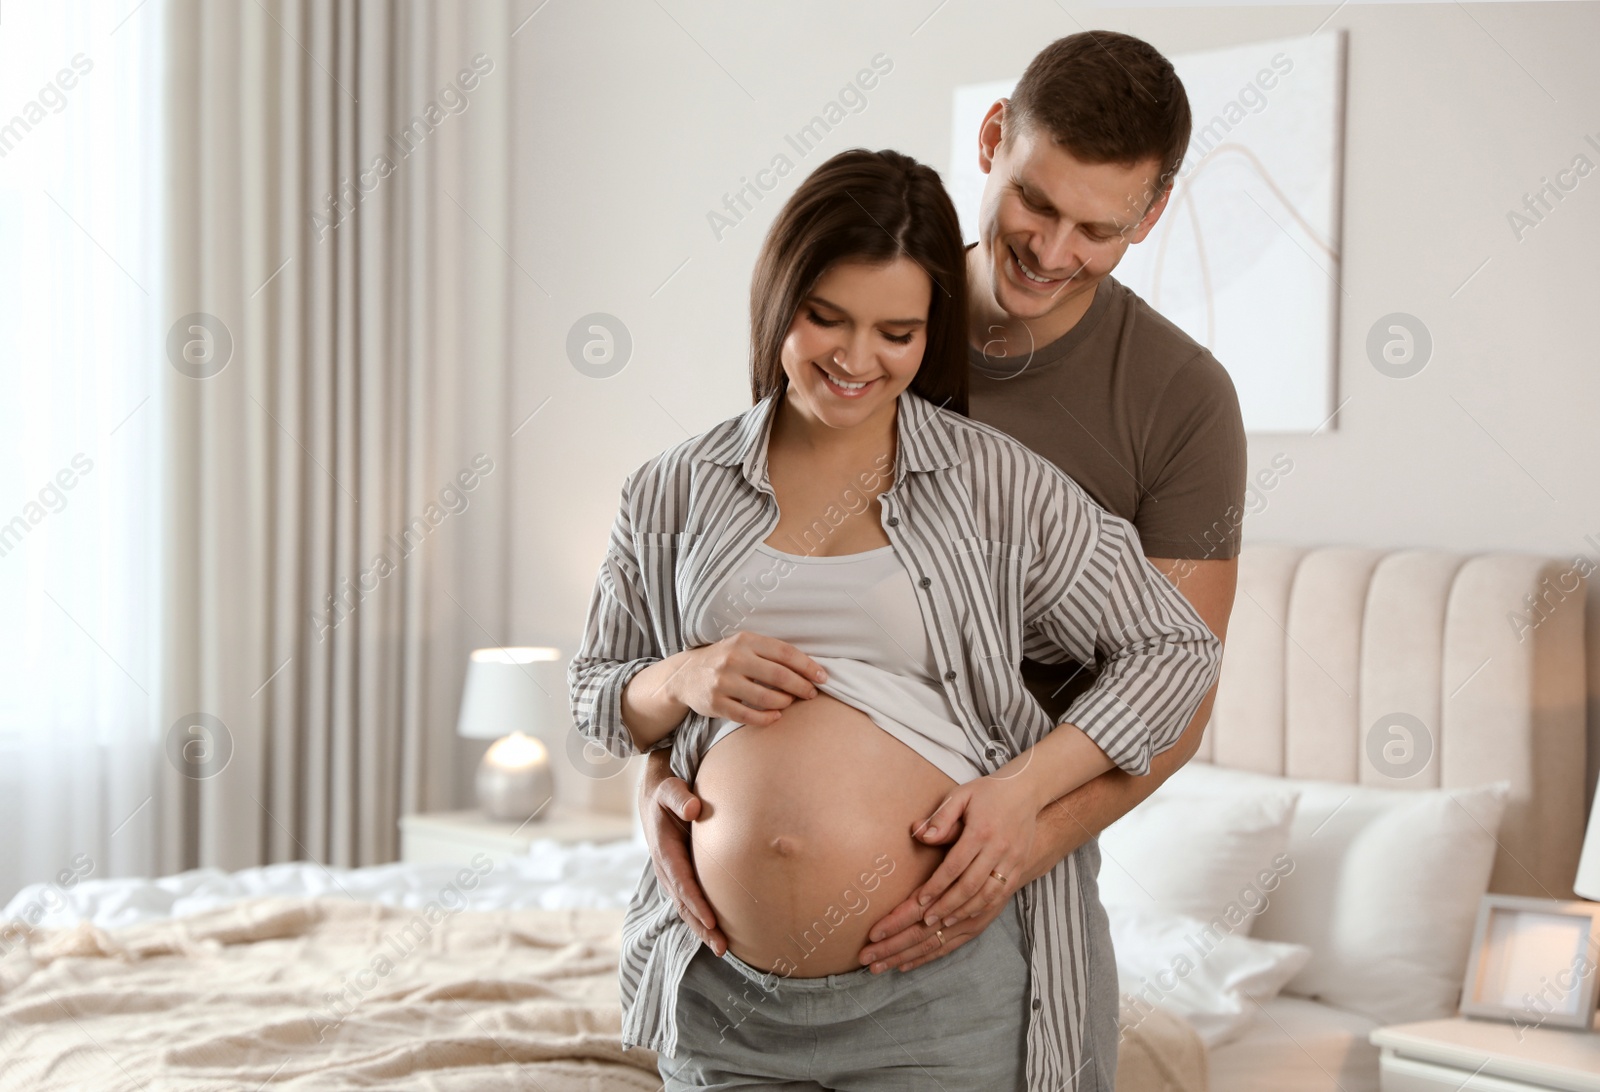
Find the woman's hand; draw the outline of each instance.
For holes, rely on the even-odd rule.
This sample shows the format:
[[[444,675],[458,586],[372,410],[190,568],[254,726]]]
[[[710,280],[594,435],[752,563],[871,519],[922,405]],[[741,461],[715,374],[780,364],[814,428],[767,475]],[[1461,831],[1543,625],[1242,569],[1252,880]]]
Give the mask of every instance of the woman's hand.
[[[826,671],[792,644],[759,634],[738,632],[720,641],[678,654],[683,658],[666,684],[675,698],[693,710],[708,716],[727,718],[743,725],[763,726],[772,724],[795,699],[809,699],[819,695],[815,684],[826,681]]]
[[[946,956],[985,931],[1005,909],[1013,893],[1050,870],[1059,858],[1050,857],[1049,833],[1039,826],[1037,810],[1031,817],[1024,814],[1037,800],[1026,779],[1017,775],[1027,769],[1025,758],[951,791],[930,817],[914,825],[913,836],[925,845],[951,845],[943,862],[927,880],[873,925],[859,959],[875,974],[890,970],[907,971]],[[993,873],[1006,877],[1004,884]]]
[[[923,909],[922,922],[929,927],[946,927],[1004,902],[1021,885],[1023,873],[1032,861],[1039,806],[1033,793],[1025,789],[1015,771],[1004,767],[997,772],[961,785],[950,792],[932,815],[913,829],[913,836],[925,842],[942,842],[959,827],[960,833],[937,869],[913,895]]]

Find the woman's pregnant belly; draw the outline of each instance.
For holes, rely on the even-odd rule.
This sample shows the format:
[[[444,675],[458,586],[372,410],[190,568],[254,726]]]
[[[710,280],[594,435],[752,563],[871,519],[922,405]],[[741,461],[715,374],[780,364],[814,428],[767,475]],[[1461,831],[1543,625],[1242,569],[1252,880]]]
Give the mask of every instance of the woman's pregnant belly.
[[[858,956],[871,926],[933,874],[946,848],[925,846],[910,836],[914,824],[929,816],[956,782],[853,707],[825,694],[793,703],[772,726],[742,726],[712,746],[700,764],[694,789],[702,800],[702,817],[690,826],[696,872],[734,955],[757,968],[792,977],[814,977],[860,969]]]

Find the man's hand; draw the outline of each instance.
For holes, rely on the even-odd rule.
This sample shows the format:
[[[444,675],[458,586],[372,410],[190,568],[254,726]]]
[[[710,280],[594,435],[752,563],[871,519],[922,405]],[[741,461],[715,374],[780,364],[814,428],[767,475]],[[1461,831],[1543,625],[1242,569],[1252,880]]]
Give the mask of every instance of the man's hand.
[[[727,949],[727,938],[716,926],[715,916],[699,884],[690,853],[689,824],[700,815],[701,802],[685,781],[671,774],[669,749],[658,749],[650,753],[641,783],[639,805],[643,829],[658,883],[673,901],[680,916],[697,936],[720,957]]]

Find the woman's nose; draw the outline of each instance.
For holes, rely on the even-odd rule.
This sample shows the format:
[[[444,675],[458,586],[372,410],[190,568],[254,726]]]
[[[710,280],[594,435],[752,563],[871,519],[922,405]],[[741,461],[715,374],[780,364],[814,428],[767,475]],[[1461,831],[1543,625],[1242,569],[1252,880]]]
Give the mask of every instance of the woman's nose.
[[[850,342],[842,343],[833,350],[832,358],[835,365],[851,374],[857,374],[870,367],[871,353],[870,343],[864,334]]]

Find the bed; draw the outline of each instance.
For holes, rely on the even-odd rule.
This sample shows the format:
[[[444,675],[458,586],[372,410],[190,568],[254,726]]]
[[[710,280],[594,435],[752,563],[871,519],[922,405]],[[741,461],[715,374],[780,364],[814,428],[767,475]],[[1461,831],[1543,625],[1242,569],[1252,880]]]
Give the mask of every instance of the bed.
[[[418,1089],[443,1090],[536,1088],[557,1092],[658,1088],[653,1055],[621,1050],[616,971],[623,908],[645,859],[643,847],[629,842],[569,845],[541,839],[524,859],[333,870],[301,861],[229,873],[207,868],[156,879],[91,880],[51,896],[39,885],[23,890],[7,909],[6,954],[0,958],[0,1089]],[[29,907],[48,906],[38,926],[17,923]]]
[[[1587,755],[1583,586],[1573,590],[1571,567],[1560,560],[1515,554],[1464,555],[1442,551],[1254,546],[1244,554],[1217,700],[1198,761],[1270,775],[1406,789],[1468,787],[1504,779],[1511,783],[1488,886],[1492,892],[1570,899],[1584,832]],[[1379,1052],[1366,1039],[1376,1021],[1287,992],[1263,1004],[1246,1035],[1209,1053],[1210,1085],[1220,1092],[1377,1092]],[[1371,725],[1396,710],[1406,710],[1430,727],[1433,755],[1415,775],[1393,778],[1373,764],[1364,742]]]
[[[572,845],[541,839],[524,858],[474,866],[400,864],[345,870],[295,862],[229,873],[207,868],[164,878],[89,881],[58,895],[37,926],[13,927],[0,966],[0,1090],[135,1089],[427,1089],[431,1092],[537,1088],[544,1092],[659,1089],[653,1052],[619,1049],[621,1014],[615,972],[624,907],[649,857],[640,841]],[[1162,1011],[1128,1035],[1122,1047],[1126,1084],[1140,1092],[1196,1092],[1203,1087],[1204,1047],[1179,1017]],[[20,892],[7,911],[7,921],[42,895],[37,886]]]
[[[347,871],[298,862],[228,873],[207,869],[151,880],[90,880],[66,892],[35,884],[12,899],[0,923],[0,1089],[508,1088],[657,1090],[653,1054],[617,1048],[620,1017],[615,971],[622,914],[647,858],[639,842],[568,845],[540,840],[525,858],[468,866],[395,864]],[[1532,557],[1259,546],[1245,551],[1219,695],[1200,760],[1217,768],[1362,785],[1449,788],[1505,778],[1511,784],[1489,886],[1496,891],[1569,896],[1584,824],[1583,595],[1571,594],[1534,627],[1518,631],[1506,619],[1562,572],[1559,563]],[[1124,998],[1118,1092],[1364,1092],[1377,1089],[1377,1052],[1366,1040],[1378,1021],[1287,989],[1256,1002],[1244,1031],[1211,1050],[1176,1004],[1135,1007]],[[1432,758],[1419,773],[1390,779],[1365,756],[1363,725],[1394,709],[1408,709],[1437,730]]]

